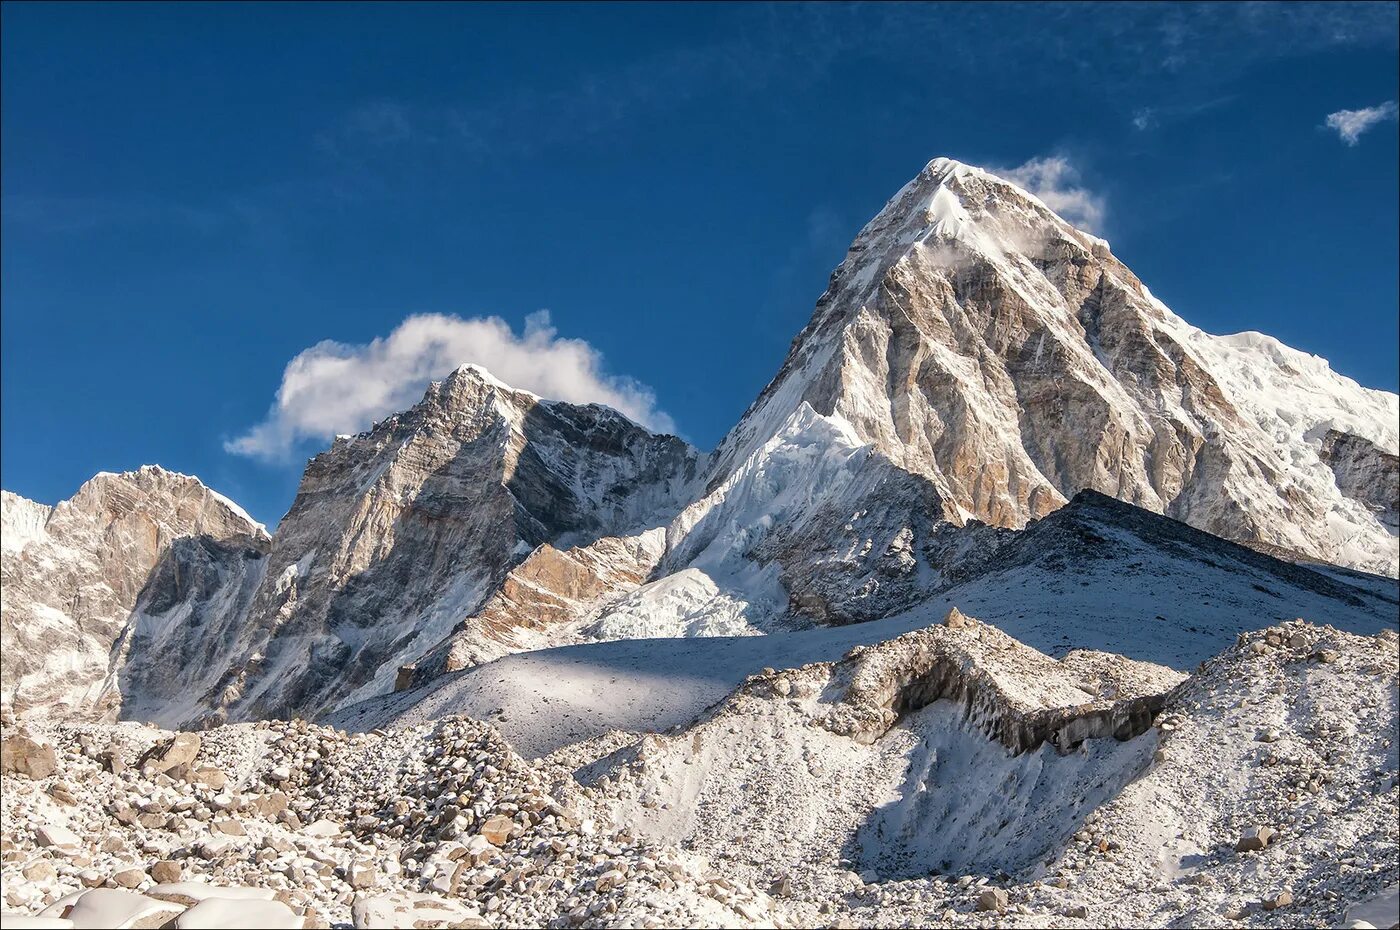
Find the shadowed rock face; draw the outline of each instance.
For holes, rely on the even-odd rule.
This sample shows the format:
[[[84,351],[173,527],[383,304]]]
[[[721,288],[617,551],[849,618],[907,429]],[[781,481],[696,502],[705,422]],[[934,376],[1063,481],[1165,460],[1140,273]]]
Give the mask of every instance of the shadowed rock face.
[[[537,547],[581,545],[628,530],[657,525],[677,510],[698,466],[697,453],[678,438],[652,434],[607,408],[551,402],[505,387],[471,366],[432,386],[420,404],[356,437],[342,439],[309,463],[293,507],[281,524],[236,655],[210,698],[219,715],[240,717],[315,713],[363,689],[365,695],[391,689],[399,666],[413,662],[479,608],[516,565]],[[498,634],[516,620],[501,617],[489,633]]]
[[[4,498],[3,609],[0,613],[4,698],[18,711],[36,710],[50,715],[95,716],[115,710],[122,697],[114,691],[97,700],[114,662],[111,654],[151,576],[182,538],[199,536],[220,552],[213,561],[258,560],[270,544],[266,532],[237,508],[193,478],[149,465],[133,472],[98,475],[83,485],[73,497],[50,509],[7,493]],[[167,604],[186,595],[180,585],[183,574],[170,574],[158,598]]]
[[[1376,513],[1381,522],[1395,532],[1400,532],[1400,457],[1386,452],[1367,439],[1335,430],[1328,430],[1322,441],[1322,458],[1335,473],[1338,488],[1347,496],[1360,502]]]

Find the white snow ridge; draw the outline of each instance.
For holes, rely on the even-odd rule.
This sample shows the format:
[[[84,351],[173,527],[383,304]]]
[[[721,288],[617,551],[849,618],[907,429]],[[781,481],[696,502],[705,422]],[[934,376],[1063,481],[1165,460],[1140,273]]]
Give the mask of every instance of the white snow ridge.
[[[715,450],[706,454],[605,407],[545,399],[468,364],[429,386],[418,404],[335,442],[307,465],[295,502],[272,534],[198,479],[155,467],[95,477],[54,507],[0,494],[0,836],[3,926],[62,927],[887,927],[1396,927],[1400,897],[1400,588],[1400,410],[1396,395],[1365,388],[1263,334],[1206,335],[1163,306],[1108,248],[1014,184],[975,167],[936,158],[861,231],[776,376]]]

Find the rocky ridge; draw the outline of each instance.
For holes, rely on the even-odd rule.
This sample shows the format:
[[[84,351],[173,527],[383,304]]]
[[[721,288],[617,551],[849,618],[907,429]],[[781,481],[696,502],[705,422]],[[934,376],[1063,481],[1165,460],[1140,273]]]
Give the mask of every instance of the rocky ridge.
[[[858,235],[779,372],[712,457],[708,482],[715,489],[806,406],[840,423],[899,467],[932,482],[947,519],[1016,527],[1050,512],[1082,488],[1096,490],[1227,538],[1275,545],[1327,561],[1396,576],[1397,539],[1372,510],[1341,489],[1323,457],[1321,434],[1331,427],[1395,456],[1400,408],[1395,394],[1365,389],[1331,371],[1325,362],[1255,333],[1216,338],[1189,326],[1154,297],[1102,240],[1075,229],[1033,196],[990,173],[946,159],[934,159]]]
[[[207,604],[225,604],[234,617],[261,575],[270,540],[266,531],[240,508],[192,477],[149,466],[121,474],[103,473],[86,482],[73,497],[50,509],[6,492],[0,505],[4,544],[0,559],[0,666],[3,670],[3,702],[20,712],[32,709],[55,715],[114,712],[121,706],[122,690],[108,686],[129,662],[132,642],[142,641],[136,661],[160,654],[168,644],[164,631],[141,619],[132,623],[133,610],[178,592],[185,613],[203,614]],[[193,570],[200,574],[189,593],[183,588]]]

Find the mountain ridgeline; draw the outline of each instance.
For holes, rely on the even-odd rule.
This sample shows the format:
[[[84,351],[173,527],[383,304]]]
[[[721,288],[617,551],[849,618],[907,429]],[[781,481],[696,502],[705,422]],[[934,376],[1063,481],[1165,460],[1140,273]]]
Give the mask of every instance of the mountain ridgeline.
[[[1180,666],[1223,649],[1237,634],[1298,616],[1363,633],[1395,623],[1398,513],[1397,395],[1363,388],[1315,358],[1258,333],[1212,337],[1176,317],[1096,238],[1072,227],[1032,195],[983,170],[937,158],[904,187],[857,237],[776,376],[712,454],[642,428],[609,408],[544,400],[466,365],[430,386],[421,403],[333,446],[309,462],[293,506],[272,535],[198,480],[155,468],[95,478],[54,508],[3,495],[3,701],[23,715],[137,719],[184,727],[272,716],[316,716],[523,650],[608,640],[757,634],[869,622],[961,603],[1053,655],[1075,648],[1107,649]]]

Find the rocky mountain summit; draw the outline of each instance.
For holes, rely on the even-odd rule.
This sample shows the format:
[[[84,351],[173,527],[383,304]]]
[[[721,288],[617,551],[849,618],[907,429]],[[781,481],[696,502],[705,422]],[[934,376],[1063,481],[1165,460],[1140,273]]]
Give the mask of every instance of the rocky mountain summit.
[[[701,457],[680,439],[650,433],[607,407],[553,402],[505,386],[476,366],[465,366],[431,386],[420,404],[356,437],[344,437],[309,463],[292,508],[277,529],[264,578],[240,627],[229,666],[207,703],[215,716],[243,719],[311,712],[392,688],[399,666],[413,662],[506,582],[512,569],[538,548],[608,547],[608,539],[660,525],[681,507],[696,477]],[[645,551],[620,550],[620,557],[643,560],[633,571],[646,573]]]
[[[54,715],[118,709],[122,693],[107,686],[127,661],[132,643],[139,641],[138,661],[161,651],[168,631],[148,628],[141,610],[161,605],[162,599],[179,601],[180,618],[198,625],[210,604],[245,603],[271,544],[267,532],[239,507],[191,477],[150,465],[133,472],[100,474],[84,484],[73,497],[50,509],[6,492],[0,500],[0,605],[0,666],[3,670],[3,701],[18,711],[34,709]]]
[[[1092,489],[1231,539],[1269,544],[1329,562],[1396,576],[1397,544],[1379,503],[1330,468],[1327,431],[1346,437],[1345,448],[1375,447],[1369,469],[1380,478],[1384,457],[1396,455],[1400,407],[1395,394],[1365,389],[1330,370],[1326,363],[1255,332],[1215,338],[1188,325],[1157,300],[1102,240],[1075,229],[1031,195],[989,172],[937,158],[904,187],[858,235],[779,372],[713,456],[708,481],[714,488],[806,407],[847,427],[856,443],[868,444],[907,472],[927,478],[943,502],[943,517],[1017,528],[1052,511],[1080,489]]]

